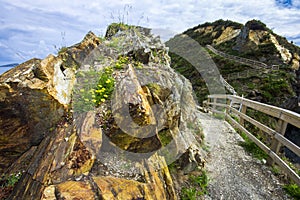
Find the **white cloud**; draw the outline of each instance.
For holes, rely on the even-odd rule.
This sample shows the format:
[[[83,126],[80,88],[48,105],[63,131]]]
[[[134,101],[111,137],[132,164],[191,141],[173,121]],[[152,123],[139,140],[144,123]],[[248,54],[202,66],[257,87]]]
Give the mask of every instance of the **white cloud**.
[[[5,52],[12,62],[16,61],[21,62],[20,57],[15,55],[12,49],[18,49],[18,53],[23,53],[26,58],[35,57],[44,57],[49,53],[55,52],[54,45],[59,46],[64,44],[69,45],[76,43],[81,40],[88,31],[91,30],[98,34],[104,35],[107,25],[113,21],[117,21],[121,20],[130,23],[160,29],[159,33],[167,33],[169,38],[171,32],[178,33],[197,25],[209,21],[214,21],[222,18],[244,23],[252,19],[258,19],[265,23],[277,33],[293,40],[299,44],[300,32],[300,0],[292,0],[292,7],[285,7],[276,0],[249,0],[245,1],[227,0],[184,0],[180,1],[166,0],[113,0],[109,1],[99,0],[88,2],[80,0],[71,0],[73,1],[59,0],[48,1],[40,0],[13,0],[0,0],[2,7],[0,15],[0,32],[1,52],[4,46],[9,46],[10,50],[0,53],[0,59],[3,59]],[[65,32],[65,41],[62,41],[61,33]]]

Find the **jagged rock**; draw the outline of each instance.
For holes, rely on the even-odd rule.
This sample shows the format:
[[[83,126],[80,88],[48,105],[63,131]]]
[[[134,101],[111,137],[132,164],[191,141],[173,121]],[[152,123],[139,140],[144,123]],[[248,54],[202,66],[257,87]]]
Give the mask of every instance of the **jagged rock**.
[[[97,198],[96,192],[94,191],[93,190],[92,186],[89,182],[85,181],[66,181],[66,182],[59,184],[55,187],[56,191],[54,192],[58,193],[54,196],[58,197],[54,199],[81,199],[92,200]],[[44,190],[46,191],[52,188],[51,187],[50,185],[49,187]],[[47,199],[48,200],[50,198],[44,198],[45,200]]]
[[[291,69],[295,70],[299,70],[299,60],[295,59],[292,59],[291,66],[292,64]]]
[[[54,128],[57,124],[65,115],[66,109],[70,103],[72,91],[75,80],[75,68],[71,67],[63,68],[69,60],[65,59],[71,57],[73,61],[79,62],[94,48],[99,44],[99,40],[93,33],[88,33],[81,43],[70,48],[56,57],[51,55],[42,60],[38,59],[32,59],[16,67],[1,75],[0,80],[0,99],[1,103],[0,114],[1,131],[0,129],[1,141],[0,153],[2,151],[0,160],[1,172],[5,169],[21,155],[32,147],[38,145],[47,135],[51,135]]]
[[[224,31],[222,33],[218,38],[213,40],[214,44],[218,45],[219,44],[230,40],[236,37],[240,34],[241,30],[239,29],[235,29],[232,27],[226,27]]]
[[[192,145],[191,145],[184,154],[181,155],[180,159],[177,161],[185,174],[188,174],[196,170],[196,168],[200,167],[200,168],[204,167],[204,163],[206,162],[202,159],[201,151],[198,146]]]
[[[193,144],[201,141],[201,136],[191,124],[199,125],[196,113],[196,105],[193,97],[191,83],[173,71],[169,66],[170,60],[167,49],[158,38],[151,35],[148,29],[138,28],[130,28],[125,32],[118,31],[111,33],[108,40],[102,42],[90,31],[82,42],[71,47],[62,49],[57,56],[50,55],[42,60],[34,59],[24,63],[4,74],[0,78],[0,125],[5,128],[0,131],[0,151],[7,154],[1,154],[1,164],[7,173],[23,171],[23,175],[11,194],[10,199],[88,199],[87,195],[92,199],[177,199],[167,164],[173,162]],[[106,95],[97,106],[93,103],[87,104],[94,101],[80,93],[95,91],[99,79],[109,65],[112,70],[110,81],[114,80],[114,93],[110,96]],[[115,163],[117,157],[129,161],[130,169]],[[115,67],[123,57],[127,57],[121,68]],[[75,104],[82,101],[87,103]]]
[[[292,57],[292,55],[288,49],[280,45],[276,38],[276,37],[271,34],[270,33],[270,38],[273,43],[275,46],[278,52],[279,52],[282,59],[285,63],[289,63],[291,61]]]

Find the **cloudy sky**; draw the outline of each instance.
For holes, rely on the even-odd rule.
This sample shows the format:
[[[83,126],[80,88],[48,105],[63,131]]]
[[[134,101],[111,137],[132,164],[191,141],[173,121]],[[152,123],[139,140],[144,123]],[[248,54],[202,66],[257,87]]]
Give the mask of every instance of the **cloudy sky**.
[[[263,22],[276,33],[284,36],[300,46],[300,0],[248,0],[244,1],[228,0],[183,0],[179,1],[163,0],[112,0],[108,1],[100,0],[87,1],[79,0],[54,0],[50,1],[40,0],[0,0],[1,9],[0,14],[0,65],[17,62],[20,63],[33,57],[42,58],[51,53],[55,54],[60,47],[74,44],[80,41],[90,29],[97,35],[104,35],[107,25],[113,22],[118,22],[122,21],[126,23],[144,26],[152,28],[162,34],[162,38],[166,38],[173,34],[179,33],[187,29],[206,22],[211,22],[220,19],[238,21],[236,22],[244,23],[252,19],[258,19]]]

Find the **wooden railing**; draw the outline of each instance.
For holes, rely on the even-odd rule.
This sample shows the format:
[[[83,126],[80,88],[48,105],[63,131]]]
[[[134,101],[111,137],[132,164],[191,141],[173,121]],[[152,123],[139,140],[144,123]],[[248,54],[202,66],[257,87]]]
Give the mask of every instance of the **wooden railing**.
[[[254,76],[264,76],[262,75],[267,74],[273,71],[275,71],[279,70],[279,66],[275,65],[272,65],[272,66],[265,69],[252,69],[246,70],[239,72],[238,72],[227,74],[227,76],[225,76],[226,80],[232,80],[244,78],[248,78]]]
[[[220,113],[224,114],[229,123],[243,132],[258,146],[268,155],[270,159],[268,161],[269,164],[275,163],[280,166],[283,171],[297,184],[300,186],[300,178],[298,174],[284,161],[280,158],[279,154],[279,150],[281,146],[285,146],[295,153],[296,155],[300,156],[300,148],[295,144],[286,138],[284,136],[288,123],[296,127],[300,128],[300,114],[287,110],[277,107],[250,100],[245,98],[233,95],[209,95],[208,100],[204,102],[204,107],[214,113]],[[246,112],[248,108],[264,113],[277,119],[278,120],[277,127],[275,130],[271,128],[248,116]],[[268,146],[264,143],[255,137],[250,131],[245,128],[245,120],[258,128],[262,131],[269,135],[272,140],[272,144]],[[232,114],[239,118],[239,122],[232,118]]]
[[[210,45],[206,45],[206,47],[214,53],[225,58],[230,59],[235,61],[249,66],[255,69],[268,68],[268,65],[262,62],[245,58],[232,55],[228,54],[225,53],[216,49]]]
[[[237,93],[233,87],[221,76],[223,75],[220,75],[220,81],[225,88],[232,94],[237,95]]]

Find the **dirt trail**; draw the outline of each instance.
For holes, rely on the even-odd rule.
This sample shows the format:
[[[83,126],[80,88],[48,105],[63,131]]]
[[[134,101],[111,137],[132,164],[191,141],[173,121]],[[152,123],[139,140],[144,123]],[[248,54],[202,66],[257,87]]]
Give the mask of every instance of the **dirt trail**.
[[[270,200],[281,200],[291,199],[282,188],[282,184],[277,177],[272,174],[269,167],[259,160],[254,158],[239,145],[243,140],[237,132],[224,120],[216,119],[207,114],[199,113],[201,119],[206,142],[209,147],[209,152],[206,156],[206,167],[209,179],[210,179],[208,189],[209,194],[204,199],[213,200],[223,199],[226,200],[254,200],[252,199],[259,200],[263,199]]]

